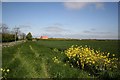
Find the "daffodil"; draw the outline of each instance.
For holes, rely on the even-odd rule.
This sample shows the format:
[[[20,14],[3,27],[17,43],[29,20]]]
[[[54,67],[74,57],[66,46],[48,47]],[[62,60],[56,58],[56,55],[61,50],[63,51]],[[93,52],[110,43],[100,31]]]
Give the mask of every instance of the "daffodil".
[[[3,71],[2,67],[1,70],[2,71]]]
[[[112,55],[115,56],[115,54]]]
[[[11,70],[7,69],[7,73],[8,72]]]
[[[82,66],[82,68],[84,68],[84,64],[89,65],[98,66],[97,69],[101,69],[98,67],[103,66],[102,70],[106,69],[105,68],[105,65],[107,65],[107,68],[114,67],[111,65],[116,63],[114,62],[118,60],[118,58],[114,58],[110,59],[109,57],[110,53],[105,54],[104,52],[101,52],[97,50],[95,52],[95,50],[88,47],[87,48],[87,44],[85,47],[80,46],[76,46],[72,45],[72,47],[68,48],[65,52],[65,53],[68,58],[73,60],[76,61],[76,64],[79,65],[79,62]],[[115,56],[115,54],[112,55]]]
[[[3,72],[5,72],[5,69],[3,69]]]

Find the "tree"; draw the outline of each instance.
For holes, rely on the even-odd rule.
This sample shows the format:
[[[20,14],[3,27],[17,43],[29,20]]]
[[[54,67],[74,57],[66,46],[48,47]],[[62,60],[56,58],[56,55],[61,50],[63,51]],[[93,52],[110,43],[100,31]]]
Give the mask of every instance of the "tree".
[[[26,34],[25,33],[21,33],[20,35],[20,39],[25,40],[26,36]]]
[[[32,34],[29,32],[26,37],[27,40],[32,40]]]
[[[15,34],[15,43],[17,39],[18,41],[18,33],[21,31],[19,30],[20,28],[15,26],[14,30]]]
[[[3,30],[0,32],[5,33],[9,32],[8,31],[7,28],[8,30],[8,26],[5,24],[0,24],[0,30]]]
[[[0,43],[1,41],[4,42],[8,42],[15,41],[15,42],[19,39],[25,39],[26,38],[26,34],[20,31],[21,28],[25,28],[30,26],[21,25],[17,27],[16,25],[12,30],[13,31],[9,30],[9,29],[8,25],[3,23],[0,23]]]
[[[9,29],[7,25],[5,24],[0,24],[0,30],[1,38],[0,36],[1,40],[0,41],[5,42],[10,42],[15,40],[15,37],[14,39],[15,35],[10,32],[11,31],[7,29]]]

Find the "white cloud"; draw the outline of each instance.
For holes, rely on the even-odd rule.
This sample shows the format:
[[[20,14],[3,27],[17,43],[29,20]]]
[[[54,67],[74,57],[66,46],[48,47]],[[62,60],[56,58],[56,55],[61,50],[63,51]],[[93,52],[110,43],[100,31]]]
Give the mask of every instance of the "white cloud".
[[[65,26],[63,24],[59,23],[55,23],[53,24],[43,28],[43,32],[44,31],[47,33],[52,33],[56,34],[56,33],[58,34],[61,33],[59,34],[63,33],[61,34],[70,32],[70,30],[65,28]]]
[[[97,9],[104,9],[104,3],[100,2],[96,2],[98,3],[95,3]]]
[[[52,25],[47,27],[45,27],[42,29],[48,33],[64,33],[70,31],[68,30],[63,27],[65,26],[59,23],[56,23]]]
[[[46,30],[44,31],[51,32],[61,32],[65,31],[65,29],[55,26],[49,26],[51,27],[47,27],[43,28]]]
[[[64,2],[64,6],[69,9],[81,9],[87,6],[89,3],[83,2]]]
[[[85,30],[87,31],[83,31],[83,33],[88,34],[104,34],[102,35],[107,34],[111,34],[111,32],[99,32],[93,31],[89,31]]]
[[[72,32],[66,31],[67,30],[61,27],[54,27],[50,26],[52,27],[45,27],[43,31],[44,32],[39,33],[39,37],[41,35],[47,35],[48,37],[57,38],[67,38],[82,39],[118,39],[118,35],[110,32],[98,32],[94,29],[86,31],[80,32],[76,32],[70,31]]]
[[[89,34],[80,33],[66,34],[63,36],[66,38],[70,38],[83,39],[118,39],[118,35],[112,34],[108,34],[106,31],[105,34],[100,35],[102,34],[100,34],[101,32],[97,34],[91,34],[87,33]]]
[[[102,2],[64,2],[64,5],[67,9],[76,10],[84,8],[90,5],[96,5],[94,6],[98,9],[103,9],[104,7],[104,3]]]

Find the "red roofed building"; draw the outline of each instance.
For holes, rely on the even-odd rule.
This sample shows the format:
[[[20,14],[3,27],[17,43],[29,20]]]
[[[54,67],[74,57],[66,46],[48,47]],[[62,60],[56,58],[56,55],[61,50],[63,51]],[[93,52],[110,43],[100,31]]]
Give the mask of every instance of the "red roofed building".
[[[48,36],[41,36],[41,39],[48,39]]]

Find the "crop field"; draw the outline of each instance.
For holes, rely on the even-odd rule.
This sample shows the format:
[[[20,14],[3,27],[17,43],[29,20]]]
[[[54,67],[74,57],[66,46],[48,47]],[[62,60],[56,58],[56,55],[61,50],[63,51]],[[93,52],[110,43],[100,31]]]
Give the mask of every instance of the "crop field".
[[[75,41],[69,41],[51,40],[41,40],[39,41],[30,41],[26,42],[16,45],[2,48],[2,66],[1,71],[3,72],[2,77],[5,78],[97,78],[101,76],[103,77],[112,78],[118,78],[120,70],[119,61],[120,56],[119,52],[118,41],[97,41],[93,40]],[[84,46],[88,45],[86,46],[92,49],[97,50],[98,50],[105,53],[110,53],[110,58],[112,54],[115,54],[115,57],[118,58],[118,64],[117,69],[116,69],[113,71],[109,71],[108,75],[103,75],[105,71],[96,74],[91,71],[87,68],[82,69],[78,67],[75,66],[66,60],[68,59],[65,53],[65,49],[66,50],[72,46],[73,45]]]

